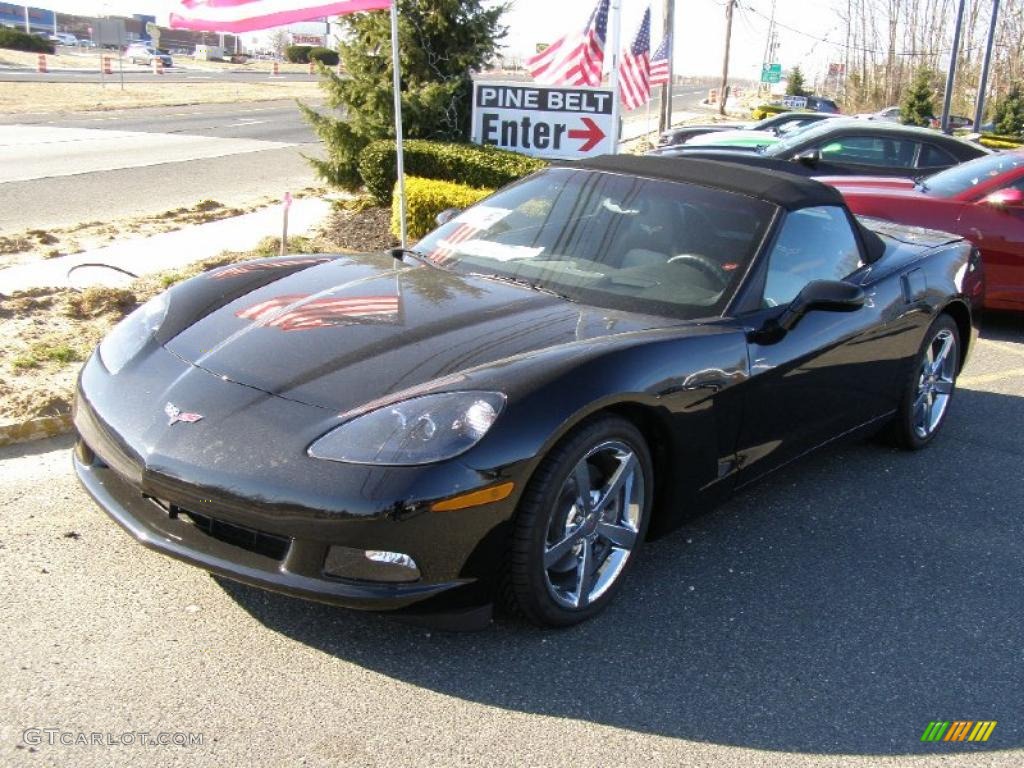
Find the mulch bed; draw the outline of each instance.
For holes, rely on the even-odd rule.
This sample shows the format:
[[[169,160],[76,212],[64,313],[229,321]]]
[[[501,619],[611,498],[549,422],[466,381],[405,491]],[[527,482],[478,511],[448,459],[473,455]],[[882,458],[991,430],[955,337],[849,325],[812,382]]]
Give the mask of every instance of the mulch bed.
[[[387,207],[371,207],[360,211],[339,209],[332,213],[325,224],[323,231],[323,237],[341,249],[359,252],[369,252],[382,250],[396,246],[400,243],[390,232],[391,209]]]

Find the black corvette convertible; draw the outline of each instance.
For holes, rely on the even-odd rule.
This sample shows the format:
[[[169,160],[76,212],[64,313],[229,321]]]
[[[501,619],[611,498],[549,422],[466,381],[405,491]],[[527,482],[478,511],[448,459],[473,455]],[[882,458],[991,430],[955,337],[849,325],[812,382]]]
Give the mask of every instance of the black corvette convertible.
[[[103,341],[81,372],[74,419],[80,437],[73,462],[84,487],[132,536],[153,549],[242,582],[328,603],[480,624],[498,599],[538,624],[567,625],[592,617],[609,602],[649,536],[661,534],[717,498],[836,438],[884,429],[907,449],[925,446],[943,423],[960,368],[975,336],[975,306],[984,284],[977,251],[951,235],[853,218],[834,189],[806,179],[706,161],[640,157],[609,157],[539,172],[456,215],[410,250],[388,254],[279,257],[224,267],[179,284],[136,310]]]

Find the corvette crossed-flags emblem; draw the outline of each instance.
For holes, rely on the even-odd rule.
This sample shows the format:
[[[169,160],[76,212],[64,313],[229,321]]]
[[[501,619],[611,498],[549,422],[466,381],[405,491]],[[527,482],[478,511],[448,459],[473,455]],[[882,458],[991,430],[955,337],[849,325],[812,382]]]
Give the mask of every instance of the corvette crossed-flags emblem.
[[[192,424],[200,420],[204,417],[197,413],[183,412],[172,403],[168,402],[164,408],[164,413],[169,417],[168,426],[172,426],[176,423],[180,422]]]

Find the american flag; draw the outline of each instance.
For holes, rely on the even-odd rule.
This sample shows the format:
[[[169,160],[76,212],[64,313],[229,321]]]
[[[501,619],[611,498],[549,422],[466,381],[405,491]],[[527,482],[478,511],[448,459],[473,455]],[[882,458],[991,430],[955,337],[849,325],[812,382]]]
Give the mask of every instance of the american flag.
[[[581,31],[574,31],[558,39],[543,51],[525,61],[526,68],[538,83],[549,85],[597,86],[601,83],[610,0],[599,0],[586,25]]]
[[[391,322],[398,320],[400,308],[400,296],[395,294],[355,297],[324,297],[312,299],[306,295],[292,295],[278,296],[234,313],[241,318],[251,320],[259,326],[276,328],[285,331],[299,331],[323,328],[361,321]]]
[[[648,7],[631,46],[624,53],[619,70],[620,88],[624,106],[630,110],[636,109],[646,103],[650,98],[650,43],[651,11]]]
[[[291,259],[280,261],[263,261],[239,264],[240,265],[222,267],[207,274],[208,279],[221,280],[237,277],[254,272],[284,268],[290,268],[305,267],[330,261],[329,257]]]
[[[460,224],[451,234],[438,242],[437,247],[432,250],[426,257],[435,264],[442,264],[455,254],[458,244],[469,240],[479,232],[480,228],[471,226],[466,224]]]
[[[666,35],[651,59],[650,64],[650,83],[651,87],[669,84],[669,53],[671,49],[672,42],[671,35]]]
[[[206,31],[237,33],[263,29],[362,11],[388,9],[392,5],[390,0],[179,0],[170,14],[170,27]]]

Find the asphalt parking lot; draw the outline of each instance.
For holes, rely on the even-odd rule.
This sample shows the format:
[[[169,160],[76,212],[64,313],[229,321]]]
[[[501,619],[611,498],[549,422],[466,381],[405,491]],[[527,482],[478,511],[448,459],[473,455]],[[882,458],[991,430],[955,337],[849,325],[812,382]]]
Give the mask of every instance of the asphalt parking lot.
[[[0,765],[75,765],[409,765],[1020,766],[1024,758],[1024,319],[1008,316],[991,321],[965,373],[944,432],[927,451],[907,455],[867,441],[829,450],[775,476],[649,547],[616,603],[595,621],[568,631],[539,631],[504,619],[482,633],[450,634],[285,598],[220,580],[141,548],[91,503],[71,475],[68,437],[0,450]],[[998,720],[988,743],[920,743],[921,734],[931,720]],[[122,739],[129,733],[201,733],[202,744],[153,746],[59,743],[81,732]]]

